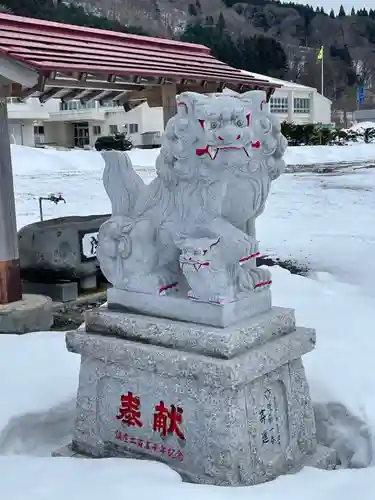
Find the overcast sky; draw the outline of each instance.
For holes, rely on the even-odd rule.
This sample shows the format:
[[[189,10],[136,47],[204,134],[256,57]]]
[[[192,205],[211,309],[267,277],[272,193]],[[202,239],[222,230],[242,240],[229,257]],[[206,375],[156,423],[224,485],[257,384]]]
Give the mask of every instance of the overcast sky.
[[[366,9],[375,8],[375,0],[308,0],[304,1],[300,0],[294,0],[295,3],[307,4],[315,7],[318,6],[323,6],[325,11],[328,12],[333,8],[338,13],[341,3],[343,5],[347,13],[350,13],[352,7],[354,6],[355,9],[368,8]]]

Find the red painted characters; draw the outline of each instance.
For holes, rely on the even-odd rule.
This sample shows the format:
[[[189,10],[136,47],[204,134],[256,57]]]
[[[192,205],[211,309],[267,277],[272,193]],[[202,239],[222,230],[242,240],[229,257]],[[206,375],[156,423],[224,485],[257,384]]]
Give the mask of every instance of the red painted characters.
[[[130,427],[135,426],[141,427],[144,425],[140,419],[141,415],[140,406],[140,399],[138,396],[134,396],[132,392],[128,391],[127,395],[121,395],[121,405],[119,410],[119,414],[115,417],[119,420]]]
[[[162,437],[166,437],[168,433],[169,434],[176,434],[177,437],[182,440],[185,440],[185,437],[181,429],[183,410],[182,408],[171,405],[170,410],[166,407],[163,401],[159,401],[161,402],[155,406],[154,420],[153,425],[153,430],[160,433]]]
[[[169,458],[176,460],[183,461],[184,457],[183,452],[180,450],[168,447],[163,444],[156,443],[131,436],[127,433],[123,433],[121,430],[117,430],[115,436],[116,440],[130,445],[139,449],[151,450],[156,453],[167,456]]]
[[[178,438],[180,442],[186,443],[185,436],[183,430],[183,409],[179,406],[171,404],[169,408],[162,400],[154,406],[152,430],[159,435],[164,440],[170,436],[174,436]],[[143,422],[141,419],[141,402],[139,397],[129,390],[128,393],[120,397],[121,402],[118,415],[116,415],[116,420],[121,420],[122,424],[128,427],[143,427]],[[116,430],[116,440],[132,445],[138,448],[148,450],[182,461],[184,456],[182,451],[177,449],[167,447],[166,442],[160,444],[144,439],[124,433],[120,430]]]

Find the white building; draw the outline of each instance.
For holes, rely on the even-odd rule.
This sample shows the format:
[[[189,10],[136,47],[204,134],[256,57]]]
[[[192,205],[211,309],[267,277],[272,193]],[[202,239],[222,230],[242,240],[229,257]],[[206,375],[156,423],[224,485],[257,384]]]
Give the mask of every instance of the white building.
[[[10,143],[34,146],[38,139],[37,135],[39,130],[35,125],[38,121],[42,123],[50,118],[47,110],[40,104],[38,99],[30,99],[23,103],[20,103],[17,99],[13,98],[9,100],[8,108]]]
[[[69,148],[76,147],[92,147],[99,136],[112,135],[116,132],[126,132],[135,146],[148,145],[153,143],[160,144],[160,136],[163,129],[163,114],[161,108],[150,108],[146,102],[127,112],[115,103],[107,103],[100,105],[97,101],[84,104],[79,101],[70,101],[65,103],[53,98],[42,105],[37,98],[31,98],[24,103],[20,103],[14,98],[9,102],[8,111],[10,125],[9,129],[12,143],[29,146],[41,144],[55,145]]]
[[[286,121],[298,124],[318,123],[326,125],[331,124],[331,108],[332,102],[327,98],[323,96],[314,88],[270,77],[266,77],[268,81],[282,86],[281,88],[277,88],[270,100],[270,111],[278,115],[281,121]],[[243,72],[257,79],[265,78],[266,76],[245,71]]]
[[[45,144],[60,146],[69,148],[76,147],[92,147],[99,136],[106,135],[112,135],[116,132],[126,132],[135,146],[160,144],[160,137],[163,130],[163,109],[158,107],[150,108],[146,102],[127,112],[115,103],[106,103],[101,105],[96,101],[92,101],[85,104],[74,100],[65,103],[53,98],[42,105],[37,98],[32,98],[23,103],[19,103],[16,99],[11,99],[8,107],[10,136],[13,143],[30,146]],[[331,124],[331,101],[320,94],[316,89],[298,84],[268,77],[267,80],[283,86],[276,90],[270,101],[270,110],[278,115],[281,121],[292,122],[296,124],[316,123]],[[259,80],[265,77],[256,73],[245,72]]]

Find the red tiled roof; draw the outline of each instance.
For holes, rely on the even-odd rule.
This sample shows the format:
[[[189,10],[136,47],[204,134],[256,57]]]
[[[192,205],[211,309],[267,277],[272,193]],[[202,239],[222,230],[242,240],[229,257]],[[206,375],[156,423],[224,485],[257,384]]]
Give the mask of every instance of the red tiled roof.
[[[20,61],[44,74],[53,71],[67,74],[77,72],[112,75],[124,78],[129,76],[148,77],[164,77],[170,81],[177,81],[181,79],[213,81],[250,87],[277,87],[266,80],[258,80],[241,72],[214,58],[208,48],[204,46],[163,39],[133,35],[20,17],[6,14],[0,14],[0,53],[6,54],[9,58]]]

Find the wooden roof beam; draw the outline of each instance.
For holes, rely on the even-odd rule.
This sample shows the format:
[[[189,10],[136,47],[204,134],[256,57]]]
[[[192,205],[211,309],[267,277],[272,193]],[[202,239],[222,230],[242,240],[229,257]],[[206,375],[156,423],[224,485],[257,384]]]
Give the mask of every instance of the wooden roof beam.
[[[80,99],[83,104],[84,102],[84,104],[92,101],[103,94],[103,90],[101,89],[97,90],[92,90],[84,95],[81,99]]]
[[[61,90],[63,89],[54,87],[42,93],[39,97],[39,101],[42,103],[44,103],[53,98],[56,98],[57,95],[63,91]]]
[[[147,88],[140,90],[134,90],[125,94],[122,98],[118,97],[118,102],[122,105],[125,111],[127,112],[141,104],[147,100],[147,95],[153,90]],[[156,89],[159,91],[160,93],[160,89]]]
[[[62,102],[69,102],[69,101],[77,99],[77,100],[82,98],[87,92],[87,90],[83,89],[73,89],[65,94],[65,95],[61,97]]]
[[[121,92],[125,90],[132,90],[140,88],[143,89],[145,86],[145,84],[140,85],[134,84],[130,82],[116,83],[110,83],[106,81],[94,80],[79,81],[67,78],[57,78],[53,80],[47,79],[46,86],[51,87],[57,87],[69,89],[96,90],[102,90],[117,91]]]
[[[138,100],[147,100],[149,94],[155,92],[160,93],[160,88],[155,89],[149,89],[145,88],[143,89],[135,90],[126,92],[122,97],[119,96],[116,100],[122,105],[131,101],[135,99]]]
[[[187,91],[201,93],[206,94],[219,92],[219,84],[217,83],[211,82],[207,83],[206,81],[204,86],[198,83],[196,84],[192,84],[194,83],[186,85],[178,84],[177,87],[177,93],[182,93]]]
[[[267,88],[266,94],[267,98],[266,99],[267,103],[269,102],[276,89],[274,88],[269,88],[268,90]]]
[[[129,112],[130,111],[136,107],[146,102],[146,99],[142,99],[138,100],[134,100],[126,102],[123,105],[125,112]]]
[[[115,91],[111,91],[113,92],[106,92],[106,94],[104,94],[102,98],[98,98],[97,101],[98,99],[100,103],[112,101],[116,101],[117,99],[115,98],[117,98],[123,94],[123,92]]]
[[[113,101],[119,102],[120,105],[122,101],[126,100],[126,98],[127,94],[131,91],[127,90],[126,91],[119,93],[114,97]]]
[[[82,97],[81,102],[86,103],[91,102],[96,100],[101,101],[105,100],[106,97],[114,93],[110,90],[93,90],[93,91],[89,93]]]
[[[39,75],[39,78],[37,84],[31,87],[23,89],[20,92],[17,96],[20,102],[22,102],[36,93],[40,93],[44,91],[45,84],[46,80],[46,76],[44,75]]]
[[[86,81],[88,77],[88,73],[84,72],[76,72],[72,74],[73,78],[78,81],[82,82]]]

